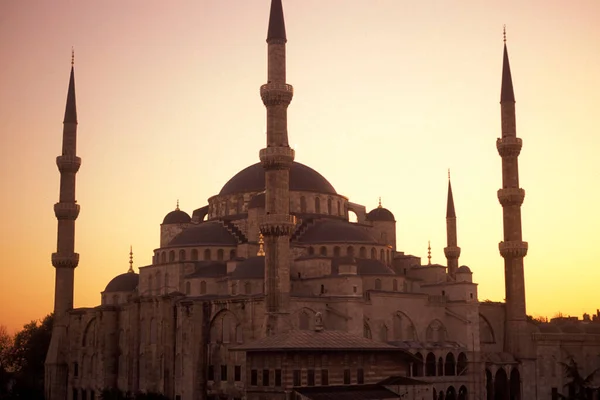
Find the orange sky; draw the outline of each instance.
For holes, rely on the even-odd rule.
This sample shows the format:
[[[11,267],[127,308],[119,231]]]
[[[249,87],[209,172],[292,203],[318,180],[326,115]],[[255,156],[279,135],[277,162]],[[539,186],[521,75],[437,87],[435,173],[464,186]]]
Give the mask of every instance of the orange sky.
[[[581,314],[600,307],[597,230],[600,225],[600,161],[596,154],[600,146],[600,23],[600,2],[593,0],[569,2],[553,0],[485,2],[470,0],[458,2],[386,0],[284,0],[288,39],[288,80],[296,89],[289,111],[289,139],[297,151],[297,160],[321,172],[340,193],[373,209],[379,196],[398,219],[398,249],[426,258],[427,241],[431,239],[433,262],[444,263],[447,169],[451,167],[462,263],[470,266],[479,285],[479,299],[503,300],[503,262],[496,247],[502,236],[501,208],[496,197],[501,171],[495,141],[500,134],[499,98],[502,51],[502,24],[506,24],[517,107],[517,134],[525,141],[520,160],[521,184],[527,193],[523,207],[523,234],[531,248],[525,261],[528,311],[532,315]],[[133,244],[135,267],[147,265],[159,240],[159,224],[178,199],[186,212],[202,206],[235,173],[258,160],[258,150],[264,146],[265,112],[257,90],[266,80],[266,34],[269,0],[101,1],[1,1],[0,6],[0,132],[2,278],[0,282],[0,323],[14,331],[30,320],[42,317],[53,309],[54,271],[49,256],[55,249],[57,224],[51,207],[58,199],[59,174],[54,162],[61,149],[62,127],[72,44],[76,51],[76,82],[79,129],[78,153],[84,162],[77,176],[77,198],[82,210],[76,224],[76,249],[82,256],[76,272],[75,306],[99,305],[101,292],[112,277],[127,270],[129,245]]]

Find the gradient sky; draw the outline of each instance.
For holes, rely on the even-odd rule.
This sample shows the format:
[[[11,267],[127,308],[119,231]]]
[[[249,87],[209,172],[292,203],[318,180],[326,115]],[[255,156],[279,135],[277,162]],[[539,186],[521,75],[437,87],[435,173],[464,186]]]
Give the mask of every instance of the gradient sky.
[[[525,142],[519,159],[521,184],[527,193],[523,207],[523,237],[530,244],[525,263],[529,315],[580,314],[598,309],[600,198],[600,118],[600,2],[593,0],[571,2],[552,0],[520,1],[284,0],[288,40],[288,82],[296,88],[289,110],[289,133],[298,161],[315,168],[352,201],[374,208],[380,195],[397,220],[398,249],[427,259],[427,242],[431,239],[433,262],[444,263],[447,168],[451,168],[461,253],[460,263],[471,266],[481,299],[503,300],[503,262],[497,246],[502,237],[502,213],[495,194],[501,183],[501,161],[494,144],[501,131],[499,102],[502,50],[502,26],[506,23],[517,108],[517,134]],[[101,292],[112,277],[127,270],[129,245],[133,245],[135,267],[149,264],[159,241],[159,225],[178,200],[187,213],[205,205],[236,172],[258,161],[258,152],[265,144],[265,111],[259,96],[259,86],[266,82],[266,35],[269,0],[103,1],[79,0],[0,1],[0,138],[2,275],[0,279],[0,323],[14,331],[28,321],[42,317],[53,309],[54,271],[49,256],[55,251],[57,223],[51,206],[58,201],[59,177],[54,158],[60,154],[71,50],[74,45],[79,130],[78,154],[84,160],[77,176],[77,198],[82,210],[76,224],[76,250],[82,255],[76,272],[75,306],[98,306]]]

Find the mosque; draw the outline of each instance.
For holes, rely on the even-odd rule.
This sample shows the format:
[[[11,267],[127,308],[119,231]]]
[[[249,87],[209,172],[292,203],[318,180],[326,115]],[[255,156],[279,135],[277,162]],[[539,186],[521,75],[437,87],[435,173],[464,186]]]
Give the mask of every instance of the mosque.
[[[286,82],[286,33],[281,0],[272,0],[268,26],[268,80],[259,90],[267,115],[266,145],[259,153],[259,162],[240,171],[203,205],[190,214],[177,208],[165,216],[160,227],[160,242],[149,265],[129,271],[112,279],[101,294],[101,304],[93,308],[73,308],[74,271],[80,259],[74,248],[74,228],[80,205],[76,202],[75,181],[82,160],[76,155],[77,121],[74,72],[71,68],[64,122],[62,154],[56,158],[60,176],[60,198],[53,208],[58,221],[58,245],[51,261],[56,270],[53,334],[45,365],[46,399],[97,400],[104,389],[162,394],[171,399],[326,400],[333,396],[351,399],[553,399],[566,390],[560,363],[573,357],[585,374],[600,366],[600,314],[590,320],[565,319],[539,324],[526,317],[524,262],[528,247],[521,234],[521,206],[526,192],[519,187],[518,158],[523,142],[516,134],[515,101],[506,43],[504,47],[500,103],[502,136],[495,141],[502,163],[502,185],[498,193],[504,220],[504,239],[498,246],[505,265],[506,302],[502,303],[480,302],[472,269],[459,263],[457,223],[451,185],[448,181],[446,266],[423,261],[396,248],[396,221],[393,212],[381,206],[367,212],[366,206],[351,202],[317,171],[294,161],[295,153],[288,143],[287,110],[293,96],[293,87]],[[589,391],[589,399],[600,399],[600,390]],[[349,213],[355,213],[357,222],[349,221]]]

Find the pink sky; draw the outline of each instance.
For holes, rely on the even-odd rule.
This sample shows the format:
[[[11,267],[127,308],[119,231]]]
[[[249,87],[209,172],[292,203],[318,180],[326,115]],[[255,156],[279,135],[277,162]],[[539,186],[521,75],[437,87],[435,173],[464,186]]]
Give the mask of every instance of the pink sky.
[[[494,144],[501,131],[499,102],[503,23],[507,25],[509,49],[517,107],[517,134],[525,141],[520,160],[521,184],[527,193],[523,207],[523,235],[531,247],[525,260],[528,310],[532,315],[581,314],[600,307],[598,292],[600,248],[597,244],[600,196],[600,123],[597,114],[600,107],[600,3],[595,0],[570,2],[548,0],[487,2],[469,0],[458,2],[382,0],[284,0],[288,39],[288,80],[296,89],[289,111],[289,139],[297,151],[297,160],[321,172],[340,193],[373,209],[379,196],[397,218],[398,249],[426,258],[427,241],[431,239],[433,262],[444,263],[447,168],[451,168],[462,263],[471,266],[481,299],[503,300],[503,262],[496,247],[502,236],[502,213],[495,194],[500,185],[500,160]],[[0,2],[0,164],[3,190],[0,199],[3,262],[0,283],[0,323],[13,330],[52,311],[55,273],[49,258],[56,245],[56,221],[51,207],[58,199],[59,175],[54,161],[60,150],[71,49],[74,45],[79,131],[78,153],[84,161],[77,177],[77,198],[82,210],[76,227],[76,249],[82,256],[76,272],[75,306],[99,305],[101,292],[112,277],[127,270],[129,245],[133,244],[135,267],[147,265],[159,241],[159,224],[178,199],[186,212],[202,206],[238,171],[258,160],[258,150],[264,146],[265,112],[257,90],[266,80],[266,34],[269,0],[116,1],[34,0]]]

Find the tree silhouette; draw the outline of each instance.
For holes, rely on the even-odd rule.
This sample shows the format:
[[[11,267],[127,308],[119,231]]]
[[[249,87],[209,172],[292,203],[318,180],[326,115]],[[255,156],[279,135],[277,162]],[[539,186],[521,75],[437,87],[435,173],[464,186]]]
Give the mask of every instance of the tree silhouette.
[[[567,389],[569,395],[565,396],[559,393],[559,399],[572,400],[587,400],[591,398],[591,393],[593,389],[591,383],[598,369],[592,371],[589,375],[584,378],[580,373],[579,366],[572,356],[567,363],[561,362],[565,376],[570,380],[564,385]]]

